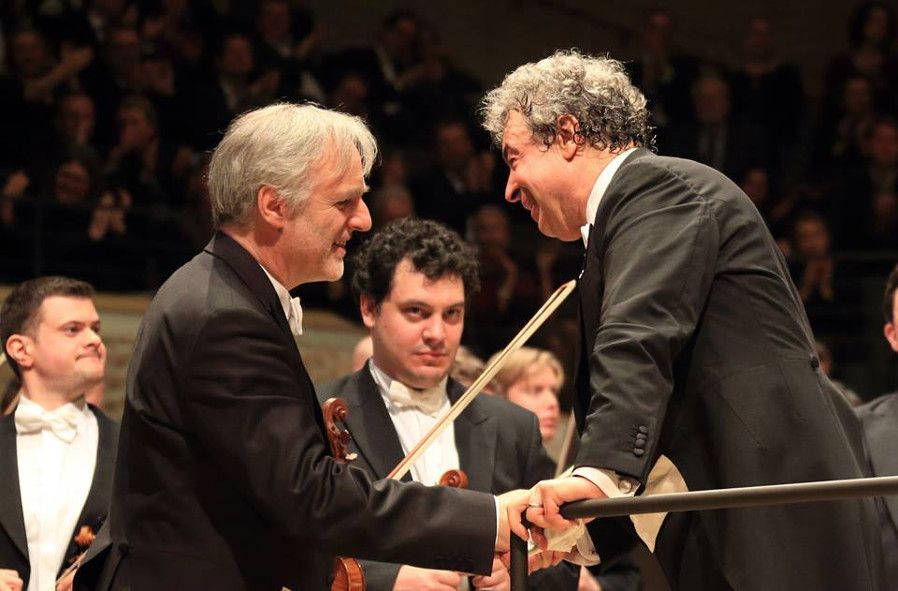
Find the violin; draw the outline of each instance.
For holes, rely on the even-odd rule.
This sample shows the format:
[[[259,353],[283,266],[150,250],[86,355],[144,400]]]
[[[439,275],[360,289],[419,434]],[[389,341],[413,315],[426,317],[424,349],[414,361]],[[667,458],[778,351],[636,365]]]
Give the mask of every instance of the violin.
[[[327,434],[333,456],[338,463],[348,463],[356,458],[357,454],[349,452],[350,435],[345,428],[338,427],[337,423],[344,424],[348,411],[345,401],[338,398],[330,398],[322,406],[322,410]],[[365,591],[365,578],[362,569],[357,560],[345,557],[335,557],[334,561],[333,580],[331,586],[331,591]]]
[[[350,436],[346,428],[341,428],[338,424],[344,424],[349,410],[344,400],[337,398],[329,398],[322,406],[326,431],[333,456],[339,463],[347,463],[354,460],[358,455],[349,451]],[[333,568],[333,580],[331,586],[331,591],[365,591],[365,579],[363,571],[357,560],[353,558],[343,557],[335,557]],[[442,474],[438,485],[466,489],[469,485],[468,476],[460,469],[451,469]]]

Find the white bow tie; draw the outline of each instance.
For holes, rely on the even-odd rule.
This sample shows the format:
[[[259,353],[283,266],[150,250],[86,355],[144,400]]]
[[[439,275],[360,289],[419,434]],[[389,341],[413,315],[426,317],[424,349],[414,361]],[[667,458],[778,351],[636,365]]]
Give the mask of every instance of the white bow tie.
[[[299,297],[290,298],[289,305],[288,322],[291,332],[295,336],[299,336],[303,334],[302,323],[302,310]]]
[[[15,412],[15,422],[17,433],[22,434],[38,433],[45,429],[49,430],[61,440],[66,443],[71,443],[77,435],[77,429],[82,413],[74,404],[67,404],[53,411],[47,411],[35,404],[20,405]]]
[[[388,397],[393,404],[400,408],[413,408],[432,416],[436,414],[442,407],[446,398],[445,389],[439,385],[427,389],[421,390],[413,389],[408,387],[397,380],[393,380],[389,388]]]

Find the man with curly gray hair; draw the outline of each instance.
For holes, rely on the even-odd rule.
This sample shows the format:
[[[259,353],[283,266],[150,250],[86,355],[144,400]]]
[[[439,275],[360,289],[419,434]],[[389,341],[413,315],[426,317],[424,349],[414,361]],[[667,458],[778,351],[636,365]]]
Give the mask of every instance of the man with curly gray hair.
[[[587,250],[579,284],[582,353],[575,383],[575,407],[581,439],[573,475],[539,484],[531,492],[529,521],[550,531],[566,527],[557,510],[562,502],[651,491],[653,487],[694,490],[864,476],[860,435],[847,406],[820,370],[811,330],[779,250],[749,198],[725,176],[697,162],[654,155],[645,98],[630,82],[620,61],[562,50],[545,59],[519,67],[485,97],[481,115],[510,169],[505,198],[528,209],[543,234],[568,241],[582,239]],[[791,508],[774,507],[595,520],[577,543],[574,560],[610,560],[641,539],[656,555],[674,589],[876,589],[881,561],[877,540],[875,507],[870,499]]]

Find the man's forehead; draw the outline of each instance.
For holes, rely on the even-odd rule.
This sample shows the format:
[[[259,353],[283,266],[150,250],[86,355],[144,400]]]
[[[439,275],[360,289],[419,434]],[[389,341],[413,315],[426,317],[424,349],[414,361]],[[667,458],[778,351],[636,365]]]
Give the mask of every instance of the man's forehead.
[[[57,322],[73,316],[90,316],[93,320],[98,316],[92,299],[88,297],[57,295],[47,297],[43,300],[38,311],[38,320],[42,321]]]
[[[501,141],[502,153],[506,160],[509,153],[519,149],[532,141],[533,134],[520,112],[515,110],[509,112],[503,131]]]
[[[457,288],[461,295],[461,301],[464,302],[464,286],[462,277],[454,273],[447,273],[438,277],[432,278],[427,277],[425,273],[416,269],[411,261],[406,258],[399,263],[394,272],[390,295],[394,299],[426,299],[433,294],[433,288],[439,286],[450,289]]]

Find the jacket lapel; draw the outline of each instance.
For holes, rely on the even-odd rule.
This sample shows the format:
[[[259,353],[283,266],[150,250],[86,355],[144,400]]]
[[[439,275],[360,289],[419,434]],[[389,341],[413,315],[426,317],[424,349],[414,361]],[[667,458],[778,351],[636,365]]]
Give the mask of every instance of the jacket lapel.
[[[259,263],[239,244],[226,234],[218,231],[204,250],[227,263],[243,281],[254,295],[258,298],[262,306],[272,317],[284,333],[291,343],[295,343],[282,307],[273,286]]]
[[[325,432],[321,409],[316,400],[314,386],[306,370],[280,301],[271,282],[259,263],[239,244],[228,235],[218,231],[206,247],[205,251],[225,262],[240,278],[259,301],[261,306],[272,318],[280,328],[285,338],[285,346],[296,353],[297,363],[296,367],[299,380],[306,386],[309,394],[306,401],[310,406],[321,431]]]
[[[454,424],[454,435],[461,469],[467,474],[470,489],[485,492],[492,492],[493,475],[496,451],[497,427],[496,420],[481,412],[476,400],[461,413]],[[447,383],[448,395],[453,405],[465,391],[460,384],[451,379]]]
[[[71,559],[87,549],[74,540],[79,535],[81,527],[86,526],[96,535],[107,515],[112,487],[113,473],[117,451],[117,426],[100,411],[91,405],[91,410],[96,417],[98,428],[98,441],[95,467],[90,490],[71,536],[62,569],[68,568]]]
[[[0,524],[24,558],[28,561],[27,539],[21,502],[21,496],[18,471],[16,432],[13,413],[0,418],[0,476]]]
[[[342,396],[347,403],[349,410],[346,422],[352,443],[358,452],[372,468],[377,479],[384,479],[404,457],[400,441],[386,407],[383,403],[379,390],[367,364],[353,375]],[[406,474],[402,480],[411,481],[410,474]]]
[[[896,436],[895,426],[898,422],[898,395],[895,395],[866,417],[866,425],[868,450],[875,475],[898,475],[898,454],[896,450],[898,446],[898,436]],[[898,529],[898,496],[893,495],[883,497],[893,523]]]

